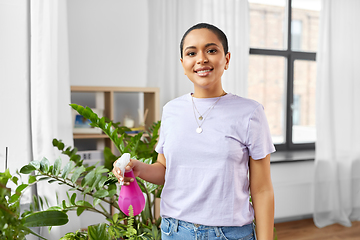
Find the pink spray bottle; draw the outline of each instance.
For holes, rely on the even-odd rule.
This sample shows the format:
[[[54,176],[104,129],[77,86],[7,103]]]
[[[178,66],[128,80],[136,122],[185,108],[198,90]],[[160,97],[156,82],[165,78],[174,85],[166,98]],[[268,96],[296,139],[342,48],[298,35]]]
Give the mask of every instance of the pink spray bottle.
[[[134,182],[130,182],[130,185],[122,185],[121,188],[118,200],[118,204],[122,212],[128,216],[129,216],[129,206],[132,205],[134,214],[134,216],[140,214],[143,210],[145,206],[145,198],[138,184],[134,175],[133,171],[125,172],[125,168],[130,161],[130,154],[128,153],[124,153],[118,160],[116,165],[120,168],[122,173],[124,177],[130,177],[134,179]]]

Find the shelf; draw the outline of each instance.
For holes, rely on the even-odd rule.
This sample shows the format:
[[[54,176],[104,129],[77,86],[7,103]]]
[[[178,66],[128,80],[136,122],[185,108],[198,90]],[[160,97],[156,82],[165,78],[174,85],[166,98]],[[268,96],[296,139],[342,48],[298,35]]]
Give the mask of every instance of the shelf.
[[[73,138],[76,139],[100,139],[107,138],[109,137],[105,134],[73,134]]]
[[[100,86],[71,86],[71,93],[91,93],[90,95],[94,96],[95,102],[95,108],[103,109],[103,116],[104,116],[112,120],[116,121],[117,119],[114,120],[116,111],[121,107],[116,101],[118,94],[127,93],[139,93],[143,94],[143,101],[141,104],[143,108],[148,110],[147,117],[145,121],[145,128],[147,129],[152,126],[153,123],[160,120],[160,103],[159,90],[158,88],[138,87],[122,87]],[[97,141],[97,149],[102,149],[105,147],[109,147],[114,154],[115,148],[106,134],[81,134],[77,133],[72,135],[74,139],[85,139],[90,140],[92,139]],[[131,137],[137,134],[129,134]],[[148,136],[145,132],[144,137]]]

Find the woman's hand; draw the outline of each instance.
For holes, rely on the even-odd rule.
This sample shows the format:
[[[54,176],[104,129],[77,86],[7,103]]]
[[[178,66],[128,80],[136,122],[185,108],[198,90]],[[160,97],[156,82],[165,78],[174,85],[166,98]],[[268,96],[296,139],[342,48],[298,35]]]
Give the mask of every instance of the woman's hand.
[[[134,182],[135,179],[130,177],[124,177],[123,179],[122,175],[123,175],[120,168],[116,166],[117,161],[116,160],[113,164],[113,169],[112,171],[115,176],[118,180],[120,182],[125,182],[122,184],[127,185],[131,184],[130,183],[130,182]],[[128,172],[132,170],[134,173],[135,177],[139,176],[140,171],[139,170],[137,166],[138,166],[139,161],[131,158],[129,163],[125,168],[125,172]]]
[[[134,175],[146,181],[159,185],[163,185],[165,181],[166,160],[163,154],[158,154],[157,162],[151,164],[147,164],[135,159],[130,159],[129,164],[125,168],[125,172],[133,170]],[[117,177],[118,181],[120,182],[124,181],[124,185],[129,185],[130,183],[135,181],[135,179],[128,177],[123,178],[122,173],[120,168],[116,166],[116,160],[113,165],[113,171],[112,169],[113,174]]]

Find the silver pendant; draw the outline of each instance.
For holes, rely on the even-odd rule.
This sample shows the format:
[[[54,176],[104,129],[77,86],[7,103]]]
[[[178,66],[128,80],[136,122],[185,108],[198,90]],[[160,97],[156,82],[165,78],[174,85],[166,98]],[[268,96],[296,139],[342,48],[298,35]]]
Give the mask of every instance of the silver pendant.
[[[199,134],[203,132],[201,131],[203,131],[201,127],[198,127],[196,130],[196,132]]]

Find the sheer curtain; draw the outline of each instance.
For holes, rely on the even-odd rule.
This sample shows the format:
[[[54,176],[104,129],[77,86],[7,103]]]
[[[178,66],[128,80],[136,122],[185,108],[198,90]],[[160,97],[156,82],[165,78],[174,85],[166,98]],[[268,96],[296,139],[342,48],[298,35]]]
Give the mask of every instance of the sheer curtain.
[[[225,91],[243,96],[247,96],[247,79],[249,47],[249,37],[248,0],[178,0],[174,1],[160,0],[149,1],[149,40],[148,63],[147,69],[148,73],[147,86],[160,88],[160,102],[162,106],[170,100],[182,95],[193,91],[193,85],[184,74],[180,60],[179,46],[181,38],[186,30],[192,26],[200,22],[207,22],[215,25],[224,31],[228,38],[229,44],[229,51],[231,52],[230,67],[224,74],[222,79]]]
[[[345,226],[351,226],[351,221],[360,220],[360,96],[360,74],[359,70],[360,62],[360,29],[357,25],[360,20],[360,1],[356,0],[323,0],[320,28],[320,40],[317,60],[318,66],[317,99],[317,139],[316,150],[314,195],[315,199],[314,208],[314,221],[317,227],[323,227],[335,223],[339,223]]]
[[[73,145],[72,133],[71,110],[69,106],[70,100],[70,85],[69,78],[66,9],[66,1],[58,0],[53,1],[43,0],[30,0],[31,32],[31,70],[30,91],[31,105],[31,124],[33,159],[40,160],[45,156],[52,164],[59,155],[59,151],[52,146],[52,138],[61,139],[67,145]],[[79,221],[75,213],[70,213],[72,217],[67,225],[60,227],[53,227],[49,234],[47,228],[42,228],[41,235],[49,239],[59,239],[66,233],[70,231],[74,231],[80,228]],[[44,197],[45,195],[52,205],[56,205],[55,193],[58,192],[60,200],[66,199],[66,188],[56,184],[51,185],[46,182],[41,182],[37,184],[38,195]],[[63,165],[65,165],[67,160],[62,154]]]

